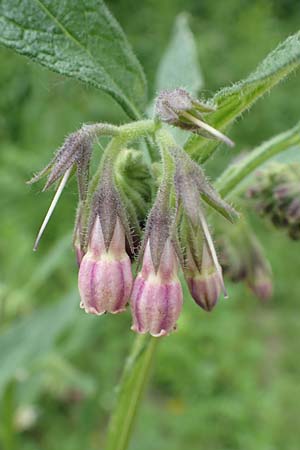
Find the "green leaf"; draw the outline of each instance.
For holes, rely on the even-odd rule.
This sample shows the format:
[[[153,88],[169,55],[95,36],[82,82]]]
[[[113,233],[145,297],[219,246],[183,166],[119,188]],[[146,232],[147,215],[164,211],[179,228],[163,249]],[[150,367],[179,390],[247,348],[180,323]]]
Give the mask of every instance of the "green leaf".
[[[221,196],[226,196],[234,191],[240,183],[241,183],[255,170],[267,161],[276,156],[292,148],[299,153],[300,145],[300,122],[295,127],[285,132],[278,135],[263,143],[238,162],[228,167],[216,182],[215,186]]]
[[[192,94],[196,96],[204,83],[198,58],[196,44],[193,34],[188,23],[188,14],[182,13],[176,18],[171,38],[165,52],[162,57],[157,73],[156,80],[156,92],[158,93],[164,90],[182,87],[186,89]],[[189,133],[173,126],[171,130],[176,142],[183,145]]]
[[[171,39],[167,48],[162,58],[158,69],[156,81],[156,88],[158,92],[165,89],[173,89],[179,87],[185,87],[191,94],[196,95],[203,85],[203,80],[199,63],[198,61],[196,45],[193,35],[188,24],[188,16],[184,13],[177,16],[174,27]]]
[[[131,118],[138,118],[146,102],[146,83],[143,71],[132,50],[120,26],[111,14],[102,0],[88,0],[84,1],[68,0],[2,0],[0,4],[0,42],[52,70],[84,82],[103,90],[112,96],[123,108]]]
[[[73,318],[76,311],[76,306],[78,307],[76,300],[77,294],[74,292],[56,304],[38,310],[27,317],[11,325],[8,330],[3,332],[0,336],[0,358],[1,362],[0,379],[0,393],[8,381],[16,374],[19,369],[28,368],[53,347],[56,339]]]
[[[224,88],[215,94],[213,100],[217,107],[217,111],[206,115],[206,119],[208,123],[219,130],[224,131],[233,122],[246,110],[250,108],[255,101],[287,76],[300,65],[300,31],[288,38],[269,54],[253,73],[246,79],[237,83],[230,87]],[[218,141],[208,141],[199,136],[194,135],[188,139],[184,149],[196,160],[200,163],[205,162],[214,152],[218,144]]]

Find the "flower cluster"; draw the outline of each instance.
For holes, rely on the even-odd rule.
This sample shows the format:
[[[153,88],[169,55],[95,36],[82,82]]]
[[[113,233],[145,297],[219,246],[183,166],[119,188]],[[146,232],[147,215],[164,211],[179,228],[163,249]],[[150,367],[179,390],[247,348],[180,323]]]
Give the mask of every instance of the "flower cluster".
[[[269,165],[266,170],[258,172],[256,176],[255,184],[248,189],[247,196],[254,202],[256,210],[260,215],[266,217],[278,228],[286,229],[290,238],[296,240],[300,240],[300,164],[295,162],[290,164],[274,163]]]
[[[124,311],[129,302],[131,308],[134,331],[159,336],[167,335],[174,329],[182,308],[183,296],[179,275],[181,268],[192,297],[198,305],[206,311],[211,311],[216,304],[222,292],[226,295],[221,268],[205,216],[205,204],[209,205],[231,221],[236,215],[234,209],[222,199],[205,177],[203,170],[178,146],[163,126],[162,121],[232,143],[228,139],[201,120],[203,115],[212,108],[191,98],[182,88],[174,91],[161,93],[157,101],[155,120],[137,122],[119,127],[98,124],[86,126],[69,136],[49,165],[31,181],[37,181],[42,175],[48,175],[45,190],[56,181],[61,181],[38,237],[37,244],[66,181],[73,171],[77,171],[79,194],[79,202],[73,240],[79,270],[78,283],[81,300],[80,305],[87,313],[101,315],[107,312],[114,314]],[[129,148],[125,144],[138,138],[148,136],[149,131],[160,153],[161,165],[159,180],[154,181],[151,167],[144,162],[141,150]],[[112,139],[103,153],[98,170],[93,179],[88,177],[94,137],[102,134],[111,135]],[[139,247],[139,254],[135,265],[138,273],[133,277],[132,262]],[[155,199],[149,213],[149,204],[154,194]]]

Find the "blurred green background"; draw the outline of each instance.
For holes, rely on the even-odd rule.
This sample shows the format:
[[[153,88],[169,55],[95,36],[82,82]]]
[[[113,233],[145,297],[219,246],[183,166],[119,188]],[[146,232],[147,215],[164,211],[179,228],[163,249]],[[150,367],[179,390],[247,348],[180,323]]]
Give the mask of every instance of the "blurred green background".
[[[107,421],[115,399],[115,387],[134,336],[130,330],[130,314],[92,318],[80,310],[76,284],[77,270],[71,245],[71,235],[76,205],[76,184],[72,182],[61,199],[37,253],[31,252],[35,234],[52,197],[52,192],[41,194],[41,186],[28,187],[25,182],[46,163],[68,133],[78,128],[83,122],[108,121],[119,123],[127,119],[118,106],[106,96],[93,89],[52,73],[1,47],[0,52],[0,236],[0,448],[30,450],[94,450],[104,445]],[[274,274],[274,298],[264,306],[242,285],[228,285],[230,300],[221,302],[211,315],[197,308],[187,295],[178,332],[160,343],[151,382],[141,409],[130,450],[198,450],[298,450],[300,445],[299,416],[300,395],[299,326],[299,243],[289,241],[285,235],[254,218],[253,225],[265,246]],[[155,94],[155,73],[164,49],[167,45],[176,15],[184,10],[189,13],[205,84],[204,94],[209,96],[217,89],[245,77],[278,43],[299,28],[300,12],[298,0],[230,0],[213,2],[208,0],[148,0],[138,3],[134,0],[110,0],[108,5],[123,27],[147,73],[151,97]],[[235,152],[247,149],[292,126],[300,119],[299,94],[299,74],[295,74],[259,102],[232,130],[231,136],[237,143]],[[211,174],[219,172],[233,153],[223,149],[210,165]]]

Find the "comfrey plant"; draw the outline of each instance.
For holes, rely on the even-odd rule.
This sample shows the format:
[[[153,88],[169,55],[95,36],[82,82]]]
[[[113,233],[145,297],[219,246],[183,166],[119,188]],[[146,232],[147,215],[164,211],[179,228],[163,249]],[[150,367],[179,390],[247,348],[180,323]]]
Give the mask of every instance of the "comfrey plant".
[[[253,171],[277,154],[300,145],[300,125],[267,141],[225,169],[218,179],[211,183],[205,175],[205,163],[223,143],[232,148],[229,126],[261,96],[296,69],[300,63],[300,33],[294,34],[270,53],[248,78],[221,90],[208,100],[201,97],[203,80],[196,57],[195,44],[185,16],[181,15],[177,20],[172,38],[158,70],[155,102],[149,102],[144,73],[119,25],[101,0],[74,1],[66,0],[59,5],[50,1],[39,2],[4,0],[1,4],[1,42],[51,69],[103,90],[119,103],[129,118],[127,123],[119,125],[104,123],[88,124],[69,135],[52,160],[31,182],[46,176],[45,190],[58,183],[55,195],[37,237],[36,248],[68,179],[76,173],[78,184],[78,203],[73,242],[79,269],[78,281],[81,308],[91,314],[122,313],[130,303],[133,330],[138,334],[126,366],[119,390],[119,399],[110,423],[107,441],[107,450],[127,448],[139,400],[148,375],[159,337],[171,334],[175,328],[182,309],[183,299],[182,283],[185,278],[191,296],[203,311],[211,311],[221,296],[227,297],[221,265],[233,280],[245,279],[250,288],[262,298],[269,296],[271,291],[269,280],[271,272],[254,237],[237,240],[225,224],[239,218],[237,212],[227,200],[229,196],[243,215],[243,204],[238,193]],[[224,217],[218,227],[218,238],[228,246],[221,251],[220,264],[209,223],[213,223],[214,210]],[[95,173],[91,174],[91,158],[97,142],[103,135],[111,139],[100,157]],[[235,228],[239,236],[248,235],[248,230]],[[199,310],[199,322],[206,319]],[[154,115],[149,115],[154,103]],[[84,17],[85,27],[80,26]],[[292,212],[293,219],[298,212]]]
[[[34,248],[36,249],[51,213],[72,171],[77,174],[79,203],[74,232],[74,244],[79,270],[78,285],[81,298],[80,306],[88,313],[99,315],[108,312],[116,314],[124,311],[130,300],[133,319],[132,329],[139,333],[149,333],[153,336],[167,335],[174,329],[182,307],[183,297],[179,274],[180,264],[185,275],[192,297],[204,310],[209,311],[214,307],[222,291],[226,294],[221,268],[205,216],[204,210],[207,203],[230,220],[238,215],[233,208],[223,200],[206,178],[203,171],[174,140],[163,124],[167,122],[199,134],[205,133],[208,138],[218,139],[232,145],[229,139],[204,121],[202,115],[213,109],[191,97],[187,91],[181,88],[161,92],[156,102],[154,119],[136,122],[118,127],[107,124],[86,125],[66,138],[65,142],[48,165],[38,174],[33,177],[30,183],[36,182],[43,177],[47,177],[44,190],[49,188],[55,182],[60,180],[56,195],[39,233]],[[124,193],[115,175],[117,162],[124,150],[127,159],[126,145],[136,139],[151,136],[161,155],[163,171],[155,200],[147,219],[139,252],[138,265],[141,269],[133,283],[130,258],[126,250],[126,243],[133,256],[138,242],[134,237],[140,235],[140,225],[133,201],[138,192],[123,201]],[[96,177],[90,181],[89,169],[94,139],[102,135],[114,136],[103,154]],[[139,208],[143,209],[143,202],[136,198]]]

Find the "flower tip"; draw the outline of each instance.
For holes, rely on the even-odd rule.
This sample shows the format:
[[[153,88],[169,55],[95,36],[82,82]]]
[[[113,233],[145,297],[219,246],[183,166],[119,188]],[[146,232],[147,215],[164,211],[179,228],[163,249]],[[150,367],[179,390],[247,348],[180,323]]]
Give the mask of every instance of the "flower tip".
[[[101,310],[99,311],[96,307],[90,306],[86,306],[82,303],[84,302],[80,302],[80,309],[82,309],[88,314],[90,314],[100,316],[106,314],[107,311],[105,310]]]
[[[162,329],[158,332],[153,332],[153,331],[139,328],[136,324],[133,324],[130,329],[136,333],[143,335],[148,333],[153,337],[157,338],[167,336],[169,336],[171,332],[178,330],[176,324],[172,329],[168,331],[169,330]]]
[[[126,307],[124,307],[113,311],[111,311],[111,314],[119,314],[126,311]]]
[[[163,329],[158,333],[152,333],[152,332],[150,333],[152,337],[159,338],[159,337],[168,336],[169,334],[169,332],[164,329]]]
[[[226,139],[224,141],[228,146],[232,148],[235,147],[235,142],[231,140],[231,139],[224,135],[222,136],[225,136]]]
[[[255,285],[250,285],[250,287],[253,292],[260,300],[265,301],[269,300],[272,296],[273,292],[273,287],[271,282],[267,280],[263,281],[261,281],[254,284]]]

